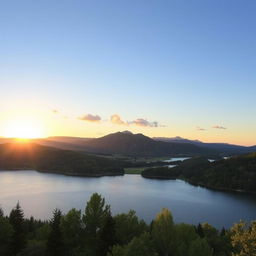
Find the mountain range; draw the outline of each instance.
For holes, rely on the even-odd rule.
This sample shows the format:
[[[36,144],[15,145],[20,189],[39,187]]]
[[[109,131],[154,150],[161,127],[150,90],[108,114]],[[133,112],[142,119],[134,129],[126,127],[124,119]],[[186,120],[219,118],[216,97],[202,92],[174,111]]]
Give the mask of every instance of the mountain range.
[[[191,143],[182,143],[158,141],[146,136],[142,134],[134,134],[127,132],[119,132],[110,134],[99,138],[89,139],[80,139],[57,137],[52,137],[45,139],[41,139],[37,141],[37,143],[49,146],[60,147],[58,148],[80,151],[97,154],[118,154],[132,156],[152,157],[157,156],[199,155],[216,154],[215,150],[200,147]]]
[[[247,153],[256,152],[256,145],[247,147],[245,146],[231,144],[225,143],[205,143],[198,140],[191,140],[183,138],[178,136],[178,137],[169,138],[163,137],[154,137],[153,139],[157,141],[162,141],[172,143],[172,142],[179,143],[188,143],[199,146],[205,148],[211,149],[216,151],[221,154],[242,154]]]
[[[33,141],[38,144],[67,150],[80,151],[80,152],[96,154],[105,154],[109,155],[116,154],[131,156],[151,157],[162,156],[188,156],[207,155],[220,156],[249,153],[252,152],[256,152],[256,146],[248,147],[237,145],[222,143],[205,143],[198,140],[190,140],[179,137],[170,138],[158,137],[151,138],[141,134],[134,134],[128,131],[117,132],[98,138],[86,138],[72,137],[58,136],[39,139],[34,139]],[[14,141],[11,139],[7,139],[1,138],[0,143],[4,143]]]

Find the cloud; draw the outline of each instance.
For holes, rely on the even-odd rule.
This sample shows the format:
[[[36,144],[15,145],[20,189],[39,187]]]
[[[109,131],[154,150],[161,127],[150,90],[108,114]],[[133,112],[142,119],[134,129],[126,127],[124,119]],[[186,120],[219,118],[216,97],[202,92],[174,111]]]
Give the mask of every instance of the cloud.
[[[139,126],[146,127],[157,127],[159,126],[158,122],[154,121],[155,122],[149,122],[148,120],[141,118],[139,118],[135,120],[129,123],[132,124]]]
[[[201,127],[197,126],[196,129],[199,131],[204,131],[207,130]]]
[[[227,129],[227,128],[222,126],[216,125],[211,128],[220,129]]]
[[[101,117],[97,115],[88,114],[86,115],[78,118],[78,119],[83,121],[94,122],[99,122],[101,119]]]
[[[111,123],[121,125],[128,125],[127,122],[124,122],[119,115],[115,114],[113,116],[112,114],[110,121],[111,119]]]
[[[59,111],[55,109],[52,109],[52,113],[55,114],[59,114]]]

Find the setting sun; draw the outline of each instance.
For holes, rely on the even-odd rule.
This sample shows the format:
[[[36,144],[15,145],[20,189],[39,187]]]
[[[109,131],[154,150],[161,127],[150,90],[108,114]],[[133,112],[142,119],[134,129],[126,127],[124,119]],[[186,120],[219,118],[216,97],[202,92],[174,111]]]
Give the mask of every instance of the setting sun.
[[[4,134],[5,137],[12,138],[31,139],[36,138],[43,137],[42,127],[39,124],[39,123],[34,120],[14,120],[9,123],[6,126]]]

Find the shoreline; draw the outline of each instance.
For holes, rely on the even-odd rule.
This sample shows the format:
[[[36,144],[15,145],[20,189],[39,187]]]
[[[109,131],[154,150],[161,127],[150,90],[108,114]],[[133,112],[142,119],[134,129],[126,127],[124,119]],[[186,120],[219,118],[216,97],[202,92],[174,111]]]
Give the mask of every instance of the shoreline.
[[[143,178],[150,179],[167,180],[181,180],[191,185],[208,189],[216,191],[228,192],[242,194],[247,194],[256,195],[256,191],[250,191],[235,189],[220,188],[203,184],[202,183],[198,183],[185,179],[173,177],[174,178],[169,177],[157,176],[151,176],[149,177],[141,175]]]
[[[135,174],[147,179],[168,180],[181,180],[186,182],[191,185],[208,189],[216,191],[228,192],[232,193],[243,194],[247,194],[256,195],[256,191],[250,191],[234,189],[220,188],[203,184],[202,183],[198,183],[185,179],[174,177],[153,176],[144,176],[141,174]],[[124,172],[122,173],[110,173],[110,172],[102,174],[100,173],[89,174],[73,173],[66,173],[56,172],[44,170],[38,170],[30,168],[26,168],[22,169],[18,168],[12,168],[10,169],[0,169],[0,173],[2,171],[35,171],[40,173],[53,174],[68,176],[72,177],[81,177],[94,178],[120,176],[129,175]]]
[[[67,176],[74,177],[86,177],[91,178],[89,177],[96,178],[111,176],[122,176],[126,173],[112,173],[108,172],[103,174],[99,173],[90,174],[72,173],[66,173],[58,172],[43,170],[38,170],[30,168],[29,169],[27,168],[22,169],[18,168],[14,168],[10,169],[0,169],[0,173],[2,171],[35,171],[41,173],[50,174],[54,174]]]

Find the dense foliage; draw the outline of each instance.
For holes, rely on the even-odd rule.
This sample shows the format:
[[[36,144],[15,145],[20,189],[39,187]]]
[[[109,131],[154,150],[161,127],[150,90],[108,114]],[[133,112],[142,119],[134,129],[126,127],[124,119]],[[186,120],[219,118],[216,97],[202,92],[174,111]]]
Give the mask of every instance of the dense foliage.
[[[211,163],[205,158],[200,157],[187,160],[182,163],[178,166],[173,168],[162,167],[158,168],[153,168],[147,169],[142,172],[142,176],[148,178],[159,178],[174,179],[178,178],[183,179],[193,184],[198,185],[205,186],[211,188],[225,190],[239,191],[256,192],[256,153],[252,153],[245,155],[232,157],[228,159],[224,160],[216,161]]]
[[[84,211],[72,209],[66,214],[62,214],[60,210],[54,209],[52,220],[48,221],[40,221],[33,218],[25,219],[23,212],[19,204],[12,210],[9,216],[4,216],[4,212],[0,210],[0,255],[9,256],[136,256],[231,256],[256,255],[256,227],[254,221],[249,225],[243,222],[236,224],[229,230],[223,229],[219,231],[207,223],[200,224],[196,226],[182,223],[178,224],[174,224],[171,212],[167,209],[163,209],[155,218],[149,226],[143,220],[139,220],[134,211],[111,216],[110,206],[105,204],[105,200],[100,195],[95,193],[87,203]]]
[[[51,172],[70,175],[92,176],[115,175],[122,175],[124,172],[122,167],[122,163],[116,160],[106,159],[106,158],[88,155],[77,152],[47,147],[33,143],[9,143],[0,145],[0,169],[7,169],[11,170],[20,169],[33,169],[44,172]]]

